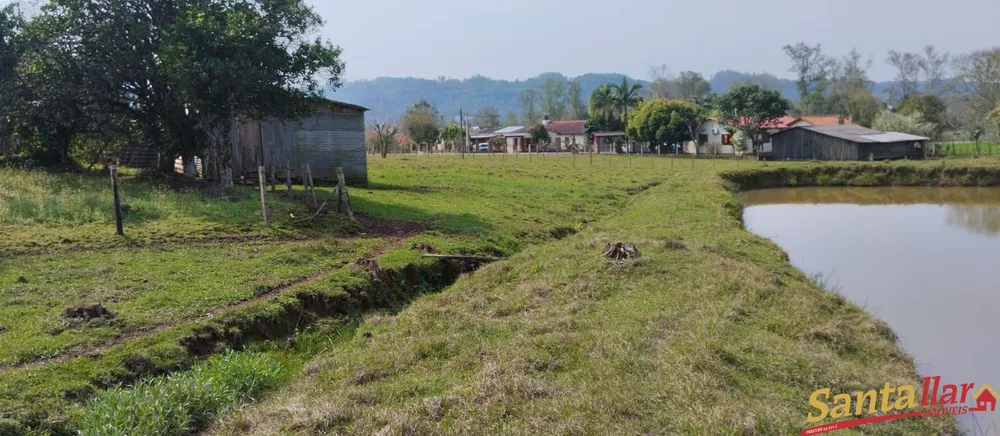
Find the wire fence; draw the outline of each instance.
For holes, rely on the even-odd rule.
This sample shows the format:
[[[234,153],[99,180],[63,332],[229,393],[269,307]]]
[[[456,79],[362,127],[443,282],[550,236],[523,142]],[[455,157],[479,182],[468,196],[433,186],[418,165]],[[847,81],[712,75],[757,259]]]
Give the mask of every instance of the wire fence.
[[[940,142],[935,144],[935,154],[938,156],[985,156],[1000,155],[1000,143],[996,142],[981,142],[977,143],[970,141],[961,141],[957,142]]]

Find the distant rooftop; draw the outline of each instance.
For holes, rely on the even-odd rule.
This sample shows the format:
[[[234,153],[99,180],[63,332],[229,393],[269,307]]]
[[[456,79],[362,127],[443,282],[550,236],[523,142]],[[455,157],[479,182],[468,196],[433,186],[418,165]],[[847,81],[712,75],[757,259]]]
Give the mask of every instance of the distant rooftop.
[[[798,128],[810,130],[824,135],[839,138],[858,143],[889,143],[913,141],[928,141],[930,138],[898,132],[886,132],[870,129],[862,126],[850,124],[836,125],[816,126],[803,126]],[[783,133],[779,131],[776,135]]]

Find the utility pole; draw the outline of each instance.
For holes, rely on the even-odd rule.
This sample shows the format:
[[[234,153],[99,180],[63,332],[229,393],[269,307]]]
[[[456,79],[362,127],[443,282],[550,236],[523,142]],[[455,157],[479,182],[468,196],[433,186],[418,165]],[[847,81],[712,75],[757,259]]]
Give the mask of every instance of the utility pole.
[[[464,116],[463,110],[460,108],[460,122],[462,126],[463,132],[463,142],[464,144],[462,152],[462,159],[465,159],[465,153],[468,148],[468,132]]]

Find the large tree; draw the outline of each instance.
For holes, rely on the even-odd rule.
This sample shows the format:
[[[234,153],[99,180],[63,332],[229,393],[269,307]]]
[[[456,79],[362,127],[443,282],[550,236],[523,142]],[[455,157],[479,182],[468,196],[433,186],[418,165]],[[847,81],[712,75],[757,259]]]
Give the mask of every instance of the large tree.
[[[853,122],[865,126],[870,126],[882,108],[882,104],[873,94],[874,83],[869,79],[867,72],[872,64],[872,59],[863,60],[861,55],[855,48],[850,53],[841,59],[832,81],[833,83],[830,101],[833,110],[840,115],[852,118]]]
[[[522,123],[525,125],[533,125],[533,124],[541,121],[541,116],[538,109],[538,91],[534,89],[529,89],[520,93],[519,96],[518,103],[522,117]]]
[[[190,0],[197,4],[197,13],[188,12],[179,16],[165,32],[159,58],[170,81],[176,85],[188,112],[196,115],[199,127],[213,136],[214,153],[220,166],[220,178],[225,186],[233,186],[230,134],[240,119],[264,119],[271,116],[297,119],[310,111],[310,98],[322,96],[320,75],[336,88],[344,66],[340,59],[340,49],[321,40],[308,40],[309,35],[324,23],[319,15],[298,1],[276,0]]]
[[[834,63],[831,59],[823,54],[821,45],[810,46],[802,41],[794,45],[787,45],[782,47],[792,62],[791,71],[797,74],[796,86],[799,93],[800,100],[805,101],[810,94],[823,94],[826,90],[831,69]]]
[[[675,89],[679,98],[692,102],[704,97],[711,92],[711,87],[709,83],[700,73],[689,71],[685,71],[680,73],[676,80],[676,84]]]
[[[912,96],[902,102],[898,107],[897,112],[902,115],[915,116],[923,122],[933,127],[927,136],[933,139],[939,139],[945,130],[950,127],[947,115],[947,108],[945,102],[938,97],[932,94],[923,94],[925,95]]]
[[[740,130],[752,142],[754,154],[758,152],[764,136],[767,132],[768,126],[773,124],[780,118],[786,115],[791,106],[790,102],[781,96],[779,92],[762,88],[756,85],[745,85],[731,90],[720,98],[718,103],[720,116],[724,124]]]
[[[700,113],[700,108],[693,103],[681,100],[651,99],[642,102],[628,122],[626,133],[633,139],[650,143],[655,147],[680,143],[691,138],[691,131],[690,126],[696,123]]]
[[[500,126],[500,115],[496,106],[489,104],[478,109],[472,121],[474,125],[483,128],[496,128]]]
[[[1000,47],[991,49],[975,51],[957,58],[954,65],[957,73],[957,85],[963,94],[963,98],[968,106],[968,116],[975,120],[982,120],[989,113],[1000,104]]]
[[[939,97],[943,96],[950,88],[950,84],[948,79],[949,67],[951,59],[950,53],[937,51],[933,45],[928,45],[924,47],[923,57],[920,64],[924,77],[924,93]]]
[[[541,102],[542,111],[546,114],[553,120],[561,120],[565,118],[567,105],[565,95],[565,83],[561,80],[550,77],[543,82],[541,86],[542,95]]]
[[[918,84],[922,68],[922,60],[920,55],[914,53],[900,52],[890,50],[886,61],[897,70],[894,86],[889,89],[889,96],[891,101],[897,104],[909,97],[918,94]]]
[[[670,98],[676,96],[676,82],[669,72],[669,68],[664,64],[659,66],[651,67],[649,71],[649,84],[647,88],[647,93],[650,98]]]
[[[583,100],[582,93],[582,86],[579,79],[574,79],[569,82],[567,91],[569,111],[569,117],[575,120],[579,120],[586,119],[588,112],[588,104]]]
[[[14,112],[25,130],[34,130],[38,138],[53,138],[58,145],[64,138],[101,126],[128,125],[123,131],[138,131],[162,151],[189,158],[211,144],[218,154],[223,181],[229,183],[227,133],[240,117],[297,116],[307,111],[307,99],[321,95],[321,78],[338,87],[343,68],[338,47],[311,37],[322,24],[320,17],[300,0],[52,0],[30,24],[32,42],[20,67],[24,107],[35,108],[33,121],[31,110]]]
[[[437,142],[440,135],[439,124],[439,116],[437,110],[428,102],[424,100],[419,100],[405,112],[402,121],[402,129],[409,138],[420,146],[429,145]]]

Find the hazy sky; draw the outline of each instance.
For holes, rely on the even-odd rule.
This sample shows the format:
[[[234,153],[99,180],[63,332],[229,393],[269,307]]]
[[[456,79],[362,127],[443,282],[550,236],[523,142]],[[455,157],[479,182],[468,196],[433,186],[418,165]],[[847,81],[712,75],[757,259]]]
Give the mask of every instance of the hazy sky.
[[[690,69],[708,76],[721,69],[768,73],[791,78],[783,45],[797,42],[820,43],[828,54],[844,55],[853,47],[875,59],[870,74],[875,80],[888,80],[894,74],[884,61],[888,50],[917,51],[932,43],[940,50],[958,53],[999,45],[1000,0],[841,0],[837,1],[737,0],[666,1],[658,0],[510,0],[502,1],[462,0],[372,0],[362,1],[308,0],[328,22],[322,34],[343,48],[348,80],[367,79],[383,76],[447,77],[462,78],[477,74],[504,79],[524,79],[550,70],[572,76],[590,72],[618,72],[645,79],[651,66],[666,64],[673,73]]]

